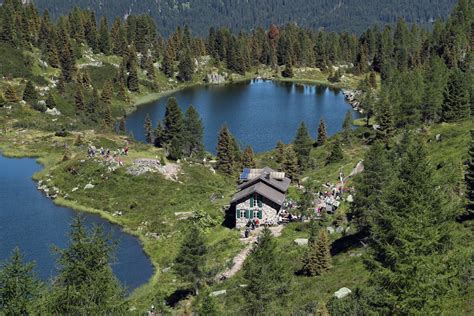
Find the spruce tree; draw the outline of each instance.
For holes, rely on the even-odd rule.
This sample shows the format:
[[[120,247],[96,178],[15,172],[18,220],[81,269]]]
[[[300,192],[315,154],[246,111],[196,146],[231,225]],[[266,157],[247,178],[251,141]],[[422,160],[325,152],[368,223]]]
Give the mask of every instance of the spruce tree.
[[[231,147],[233,160],[233,164],[234,168],[240,168],[242,159],[242,154],[239,142],[235,136],[231,134]]]
[[[370,72],[369,79],[369,84],[371,88],[376,89],[377,87],[376,75],[374,71]]]
[[[470,106],[469,93],[466,86],[466,81],[463,74],[460,70],[454,70],[450,76],[448,82],[447,87],[444,94],[444,103],[442,109],[442,117],[443,121],[447,122],[451,122],[458,121],[464,119],[469,118],[470,114]]]
[[[164,130],[163,126],[161,122],[158,122],[156,129],[155,127],[154,135],[155,139],[154,140],[154,146],[157,147],[163,147],[165,144],[163,137],[164,137]]]
[[[134,92],[138,92],[140,91],[139,84],[138,71],[137,66],[135,62],[133,62],[130,67],[130,70],[127,79],[127,86],[130,91]]]
[[[8,84],[5,90],[4,95],[6,102],[15,102],[19,101],[19,98],[15,89],[12,85]]]
[[[332,146],[331,151],[326,161],[327,163],[328,164],[341,161],[343,158],[343,152],[341,146],[340,140],[336,138]]]
[[[298,159],[298,165],[302,170],[308,167],[309,163],[311,147],[312,147],[312,140],[304,122],[302,122],[299,127],[296,134],[295,138],[293,142],[293,148],[297,155]]]
[[[226,125],[224,125],[221,129],[219,133],[217,147],[217,160],[216,169],[225,174],[231,175],[234,171],[234,154],[233,150],[232,137]]]
[[[26,85],[23,94],[23,100],[31,104],[36,102],[38,98],[38,95],[34,86],[32,82],[29,80]]]
[[[76,114],[80,114],[84,112],[85,108],[84,96],[82,90],[81,86],[77,84],[76,86],[75,101],[75,106]]]
[[[378,211],[381,207],[382,193],[389,180],[393,177],[393,168],[392,163],[388,158],[388,154],[382,143],[378,142],[371,146],[364,156],[364,171],[354,179],[354,184],[355,190],[354,201],[350,206],[354,221],[362,232],[368,233],[369,229],[369,224],[374,213]]]
[[[34,273],[34,263],[23,263],[23,256],[18,248],[15,248],[10,256],[9,260],[0,265],[0,310],[6,315],[28,315],[34,313],[33,302],[39,297],[40,291],[40,283]]]
[[[318,135],[316,144],[317,146],[321,146],[325,143],[327,139],[327,135],[325,122],[322,118],[319,123],[318,130]]]
[[[105,81],[102,89],[101,96],[100,98],[103,103],[110,106],[113,96],[113,86],[111,81],[110,80],[106,80],[108,81]]]
[[[144,130],[145,135],[145,139],[146,143],[150,144],[153,142],[153,138],[152,123],[151,119],[148,113],[147,114],[145,117]]]
[[[376,134],[377,138],[387,144],[395,132],[395,125],[393,117],[392,107],[389,102],[388,97],[385,92],[381,94],[380,100],[377,107],[376,116],[376,120],[380,127],[376,130]]]
[[[99,47],[100,51],[106,55],[110,54],[111,46],[111,42],[109,34],[107,19],[104,15],[100,20],[99,33]]]
[[[345,115],[342,127],[342,133],[344,137],[346,140],[349,138],[350,134],[352,131],[353,120],[352,115],[352,111],[350,110],[348,110]]]
[[[187,233],[176,258],[174,268],[179,276],[186,282],[190,284],[193,290],[195,295],[199,295],[199,290],[205,276],[205,272],[204,268],[205,264],[205,257],[207,253],[207,250],[202,233],[195,223],[190,228]]]
[[[280,164],[284,161],[285,155],[285,145],[283,142],[279,141],[278,141],[276,146],[275,149],[275,156],[276,162]]]
[[[97,122],[100,106],[100,100],[98,92],[99,91],[95,88],[94,87],[92,96],[87,104],[86,111],[86,112],[88,116],[92,121]]]
[[[46,100],[46,106],[50,109],[52,109],[56,107],[56,102],[54,96],[52,92],[49,92],[48,96]]]
[[[108,129],[112,128],[114,124],[114,120],[112,114],[111,108],[110,105],[104,103],[102,113],[103,123],[106,129]]]
[[[444,62],[440,57],[436,56],[431,58],[428,69],[426,70],[425,77],[425,89],[423,99],[423,103],[421,112],[423,121],[427,123],[435,122],[439,121],[444,101],[444,92],[446,88],[449,73],[447,67]]]
[[[58,274],[52,286],[47,302],[48,314],[73,314],[78,315],[91,314],[123,314],[127,309],[124,302],[125,292],[112,271],[110,264],[115,248],[114,243],[108,239],[101,228],[95,225],[91,230],[86,229],[83,217],[76,217],[71,224],[70,242],[67,248],[63,249],[56,248],[55,251],[58,255],[57,263],[58,269]]]
[[[285,299],[289,294],[291,284],[287,269],[279,258],[279,254],[276,248],[276,244],[269,229],[265,228],[259,237],[256,245],[245,262],[243,268],[243,277],[247,282],[248,286],[242,289],[242,294],[245,302],[243,308],[245,314],[254,315],[273,314],[281,311],[284,306]]]
[[[124,117],[122,117],[119,122],[119,129],[118,129],[121,134],[125,134],[126,132],[126,122]]]
[[[253,150],[251,146],[250,145],[245,148],[245,149],[242,156],[242,163],[241,163],[243,168],[256,168],[256,163]]]
[[[177,141],[176,145],[180,145],[182,150],[184,143],[183,144],[184,136],[184,123],[183,114],[178,104],[177,100],[173,97],[168,99],[163,122],[164,128],[163,140],[166,144],[170,144],[172,139],[175,138],[179,143]]]
[[[190,105],[185,113],[184,120],[184,133],[186,152],[189,156],[195,155],[198,157],[202,157],[204,150],[203,139],[204,127],[201,119],[198,112],[193,105]]]
[[[367,267],[371,271],[370,280],[384,299],[383,303],[395,314],[431,314],[440,312],[446,301],[458,294],[459,280],[459,252],[454,251],[454,220],[456,209],[447,203],[442,190],[438,188],[434,181],[432,168],[428,160],[424,144],[409,137],[406,151],[403,155],[397,174],[392,178],[390,184],[383,190],[381,207],[374,213],[371,228],[369,255],[366,261]]]
[[[314,229],[315,231],[314,224],[308,242],[308,246],[303,263],[303,270],[307,276],[313,276],[320,275],[322,274],[330,269],[332,260],[330,252],[330,243],[328,234],[324,228],[320,229],[317,238]]]
[[[286,175],[289,178],[293,181],[298,181],[300,172],[299,173],[298,159],[296,153],[293,148],[293,146],[287,146],[285,150],[285,155],[283,161],[281,165],[281,169]]]
[[[194,73],[194,66],[190,51],[187,48],[180,56],[180,58],[178,68],[178,79],[183,82],[191,81],[193,73]]]
[[[171,50],[168,46],[165,51],[165,52],[162,63],[162,70],[165,75],[169,78],[172,78],[174,74],[174,60],[172,56]]]

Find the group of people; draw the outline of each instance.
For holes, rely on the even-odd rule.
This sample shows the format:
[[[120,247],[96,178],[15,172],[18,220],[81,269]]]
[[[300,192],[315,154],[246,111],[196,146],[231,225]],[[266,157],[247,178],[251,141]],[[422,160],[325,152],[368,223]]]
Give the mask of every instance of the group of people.
[[[129,149],[127,145],[126,144],[123,148],[119,148],[116,150],[112,150],[112,151],[108,148],[106,148],[106,149],[102,147],[98,149],[95,146],[91,145],[88,148],[88,156],[89,158],[93,158],[97,156],[99,156],[103,158],[107,161],[111,161],[116,162],[119,166],[123,166],[124,162],[121,156],[127,156],[129,151]]]
[[[246,228],[244,234],[245,232],[245,238],[249,238],[248,237],[250,234],[251,230],[253,230],[259,227],[260,226],[260,222],[258,218],[253,218],[247,222]]]

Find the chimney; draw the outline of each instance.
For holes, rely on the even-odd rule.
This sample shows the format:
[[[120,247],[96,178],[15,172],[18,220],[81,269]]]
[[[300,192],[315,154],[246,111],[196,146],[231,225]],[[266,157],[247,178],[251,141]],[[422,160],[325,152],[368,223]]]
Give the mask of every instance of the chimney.
[[[270,180],[271,176],[270,177],[270,173],[266,172],[265,174],[265,178],[268,180]]]

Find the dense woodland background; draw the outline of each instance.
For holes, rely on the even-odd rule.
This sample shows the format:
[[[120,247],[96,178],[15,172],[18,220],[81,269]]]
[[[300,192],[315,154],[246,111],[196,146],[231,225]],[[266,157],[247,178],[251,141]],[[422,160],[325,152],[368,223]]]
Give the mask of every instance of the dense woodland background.
[[[420,25],[428,26],[436,18],[445,18],[456,2],[455,0],[421,0],[417,1],[405,0],[394,1],[386,0],[296,0],[202,0],[195,1],[181,0],[38,0],[34,2],[40,11],[48,9],[54,18],[67,13],[75,6],[92,9],[98,16],[105,15],[111,20],[117,16],[124,17],[130,14],[149,14],[155,21],[160,32],[167,37],[178,26],[188,24],[194,34],[203,36],[211,26],[215,27],[224,26],[236,31],[243,30],[247,31],[259,26],[266,27],[273,23],[279,25],[293,22],[300,26],[314,29],[325,28],[331,31],[346,31],[360,33],[370,26],[395,22],[400,16],[410,23],[415,22]]]

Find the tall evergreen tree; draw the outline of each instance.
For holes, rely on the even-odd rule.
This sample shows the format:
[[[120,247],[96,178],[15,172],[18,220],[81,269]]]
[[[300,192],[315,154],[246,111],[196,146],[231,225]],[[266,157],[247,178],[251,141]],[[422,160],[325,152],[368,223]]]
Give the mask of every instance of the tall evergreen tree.
[[[371,245],[366,263],[371,273],[370,280],[384,298],[384,302],[394,314],[411,314],[415,313],[430,314],[439,312],[446,300],[455,295],[459,286],[458,255],[453,249],[453,234],[455,210],[445,202],[442,190],[436,188],[433,177],[433,170],[428,161],[424,145],[419,142],[415,142],[409,136],[407,149],[402,158],[398,173],[383,192],[381,208],[373,214],[371,224]]]
[[[447,87],[444,94],[444,103],[442,109],[442,117],[443,121],[447,122],[451,122],[469,118],[470,112],[470,105],[469,92],[466,86],[466,81],[463,74],[460,70],[454,70],[450,76],[448,82]]]
[[[164,130],[163,126],[161,122],[158,122],[156,129],[155,127],[154,136],[154,146],[162,148],[165,144],[164,139]]]
[[[276,162],[281,164],[284,160],[285,154],[285,145],[283,142],[279,141],[278,141],[276,146],[275,149],[275,158]]]
[[[202,157],[204,150],[203,139],[204,127],[201,119],[198,112],[193,105],[190,105],[185,113],[184,122],[184,135],[186,146],[185,144],[186,149],[185,150],[188,156],[195,155],[198,157]]]
[[[470,130],[471,138],[471,142],[469,150],[469,156],[467,166],[467,170],[465,174],[466,194],[467,204],[466,202],[467,215],[472,219],[474,216],[474,130]]]
[[[122,134],[124,134],[126,131],[126,122],[124,117],[122,117],[119,122],[119,126],[118,131]]]
[[[4,97],[7,102],[15,102],[19,101],[19,98],[17,94],[16,90],[12,85],[8,84],[6,88],[4,93]]]
[[[105,235],[101,227],[96,226],[87,231],[82,217],[76,217],[71,224],[70,239],[69,247],[62,249],[56,249],[58,256],[57,263],[59,270],[48,299],[47,314],[74,314],[78,315],[85,314],[121,314],[127,311],[124,301],[125,292],[113,273],[110,264],[114,249],[114,245]]]
[[[326,141],[327,139],[327,135],[325,122],[322,118],[319,123],[318,129],[318,133],[316,145],[318,146],[322,146]]]
[[[81,86],[78,84],[76,85],[75,102],[75,106],[76,114],[80,114],[84,112],[85,108],[85,104],[84,97]]]
[[[341,161],[343,158],[343,153],[340,141],[337,137],[332,145],[331,151],[326,161],[328,164]]]
[[[308,167],[309,163],[311,147],[312,147],[312,140],[304,122],[302,122],[299,127],[296,134],[293,144],[294,151],[296,152],[298,159],[298,164],[301,169],[304,169]]]
[[[351,110],[348,110],[345,115],[342,127],[342,133],[344,137],[344,139],[348,139],[351,132],[352,132],[352,128],[353,122],[352,114]]]
[[[50,109],[52,109],[56,107],[56,102],[54,96],[52,92],[50,92],[49,91],[48,96],[46,100],[46,106]]]
[[[219,133],[217,147],[217,160],[216,169],[223,173],[230,175],[234,172],[234,156],[232,140],[232,135],[225,124],[221,129]]]
[[[0,310],[6,315],[28,315],[34,313],[33,304],[35,300],[39,297],[40,291],[40,283],[34,273],[34,263],[23,263],[23,256],[17,247],[12,253],[9,260],[0,265]]]
[[[145,138],[146,143],[151,144],[153,141],[152,121],[148,113],[145,118],[144,128]]]
[[[281,311],[290,290],[290,278],[288,274],[287,269],[279,258],[276,248],[276,244],[269,229],[265,228],[259,237],[257,244],[245,262],[243,268],[243,275],[245,280],[247,280],[248,286],[242,289],[242,293],[244,298],[244,313],[252,315],[272,314]]]
[[[382,92],[378,105],[376,113],[376,120],[379,124],[379,128],[376,131],[377,138],[387,144],[392,136],[393,136],[395,132],[395,128],[393,114],[391,105],[389,102],[388,97],[386,93]]]
[[[325,228],[320,229],[317,237],[315,233],[315,228],[312,228],[310,236],[308,240],[308,248],[305,254],[303,262],[303,271],[309,276],[313,276],[320,275],[327,271],[331,268],[332,260],[330,252],[330,244],[329,237],[327,233]],[[313,227],[315,226],[313,223]]]
[[[179,105],[177,101],[174,97],[168,99],[163,123],[164,127],[164,133],[163,138],[164,142],[169,144],[173,137],[180,138],[182,139],[183,136],[184,126],[183,114]]]
[[[106,55],[110,54],[111,48],[111,43],[107,19],[104,15],[100,20],[99,33],[99,45],[100,51]]]
[[[38,97],[38,95],[34,86],[30,79],[26,85],[23,94],[23,100],[29,103],[34,103],[37,101]]]
[[[439,121],[444,100],[444,96],[443,94],[446,88],[449,72],[444,62],[439,56],[434,56],[430,61],[428,69],[426,70],[425,79],[425,87],[422,110],[421,109],[423,122],[435,122]]]
[[[245,148],[245,149],[242,156],[242,163],[241,163],[243,168],[256,168],[256,163],[253,150],[251,146],[250,145]]]
[[[285,153],[283,161],[281,165],[281,170],[287,174],[285,175],[293,181],[298,181],[300,172],[299,171],[298,160],[297,155],[293,148],[293,146],[287,146],[285,150]]]
[[[197,225],[192,225],[185,237],[180,249],[178,256],[176,258],[174,267],[177,273],[183,280],[191,285],[194,292],[197,296],[205,276],[205,272],[204,268],[205,264],[205,258],[207,251],[203,236]]]
[[[185,51],[181,53],[179,61],[178,70],[178,79],[183,82],[191,81],[194,71],[194,66],[193,61],[191,57],[191,53],[187,48]]]
[[[139,84],[138,70],[137,67],[136,62],[132,62],[130,66],[129,75],[128,73],[127,82],[127,86],[130,91],[134,92],[138,92],[140,91]]]

